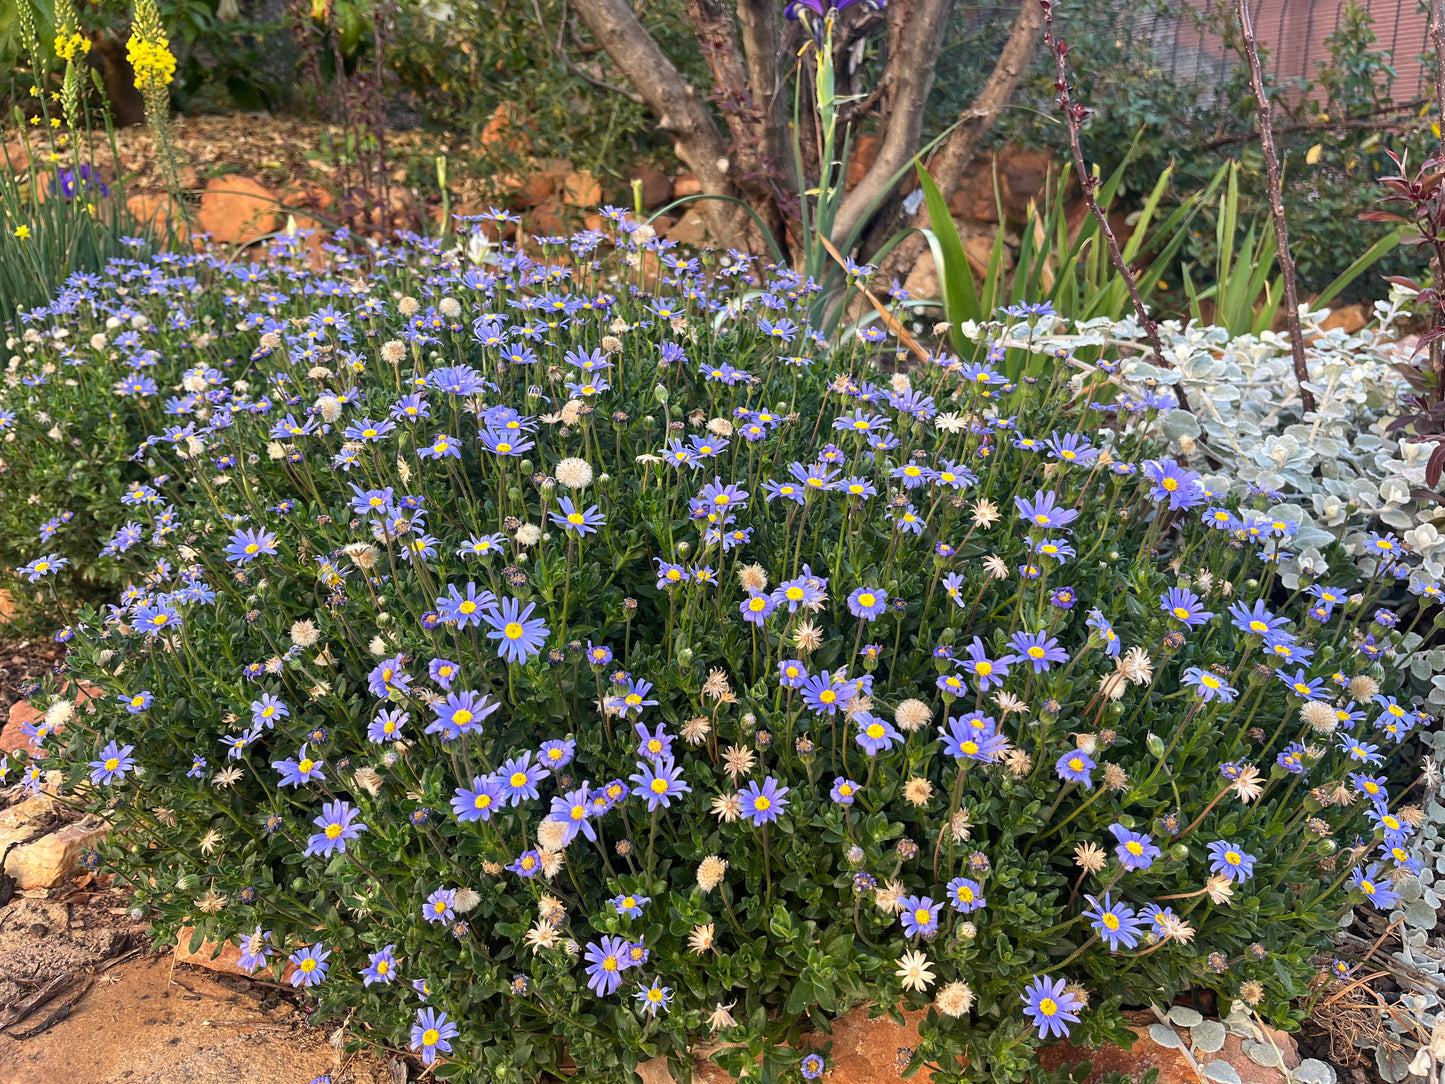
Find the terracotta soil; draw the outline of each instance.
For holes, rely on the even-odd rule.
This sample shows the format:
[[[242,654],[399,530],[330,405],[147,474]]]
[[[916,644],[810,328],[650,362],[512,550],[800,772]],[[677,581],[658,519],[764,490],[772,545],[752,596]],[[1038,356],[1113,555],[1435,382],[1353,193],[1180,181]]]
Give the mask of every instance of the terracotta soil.
[[[0,1033],[0,1084],[304,1084],[327,1073],[335,1084],[390,1084],[394,1077],[387,1066],[369,1055],[347,1055],[331,1046],[323,1029],[306,1027],[303,1014],[286,1000],[268,999],[268,988],[243,982],[229,983],[199,971],[173,966],[169,956],[148,956],[127,961],[98,976],[69,1014],[42,1033],[22,1041]]]

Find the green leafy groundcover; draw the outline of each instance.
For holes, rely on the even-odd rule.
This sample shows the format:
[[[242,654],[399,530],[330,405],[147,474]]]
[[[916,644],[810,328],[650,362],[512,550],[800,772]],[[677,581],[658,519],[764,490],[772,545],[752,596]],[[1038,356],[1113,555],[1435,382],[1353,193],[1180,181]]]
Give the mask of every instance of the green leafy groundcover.
[[[164,936],[241,940],[245,962],[303,988],[359,1042],[411,1048],[445,1080],[530,1080],[572,1061],[592,1080],[624,1081],[637,1061],[717,1036],[734,1073],[759,1056],[764,1080],[816,1075],[827,1061],[826,1021],[859,1003],[928,1010],[912,1060],[944,1080],[1036,1078],[1040,1036],[1093,1043],[1125,1034],[1119,1009],[1205,988],[1285,1025],[1343,914],[1361,901],[1388,908],[1414,815],[1391,801],[1385,761],[1423,716],[1395,699],[1393,598],[1410,572],[1397,540],[1379,537],[1367,578],[1334,545],[1328,579],[1290,593],[1273,576],[1294,527],[1171,459],[1151,432],[1173,399],[1067,357],[1034,356],[1019,381],[942,355],[901,371],[895,342],[869,327],[832,346],[803,326],[812,284],[734,254],[685,260],[611,208],[606,231],[543,241],[541,262],[510,250],[475,268],[418,239],[308,271],[300,238],[278,239],[262,263],[235,267],[208,253],[117,262],[30,320],[42,333],[2,393],[0,416],[19,426],[46,400],[31,376],[52,365],[104,398],[116,366],[115,410],[145,412],[155,433],[135,455],[151,478],[125,495],[132,519],[102,546],[130,581],[114,607],[83,610],[66,630],[71,674],[105,690],[93,715],[57,699],[42,726],[69,793],[119,826],[98,860],[134,887]],[[64,560],[40,555],[17,572],[40,586]],[[1007,314],[1018,342],[1043,310],[1023,305]],[[41,785],[41,765],[20,763],[26,786]],[[1441,591],[1415,579],[1420,608]]]

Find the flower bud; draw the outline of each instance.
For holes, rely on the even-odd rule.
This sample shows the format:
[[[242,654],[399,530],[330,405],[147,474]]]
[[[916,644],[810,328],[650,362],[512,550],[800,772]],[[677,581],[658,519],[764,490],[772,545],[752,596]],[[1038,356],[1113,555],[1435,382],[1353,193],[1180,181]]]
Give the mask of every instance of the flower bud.
[[[657,384],[654,389],[654,397],[659,404],[666,404],[669,400],[670,394],[667,388],[661,384]]]
[[[1146,739],[1146,747],[1151,754],[1157,758],[1162,758],[1165,750],[1163,739],[1151,732]]]

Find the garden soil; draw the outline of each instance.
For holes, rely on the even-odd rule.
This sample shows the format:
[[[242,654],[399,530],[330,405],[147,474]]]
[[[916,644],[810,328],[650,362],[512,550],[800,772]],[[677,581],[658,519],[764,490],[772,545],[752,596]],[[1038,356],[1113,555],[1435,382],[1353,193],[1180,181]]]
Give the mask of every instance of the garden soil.
[[[83,887],[65,898],[46,898],[37,892],[16,897],[0,910],[0,1084],[306,1084],[324,1075],[334,1084],[390,1084],[407,1079],[400,1062],[393,1070],[371,1055],[348,1055],[330,1045],[326,1029],[310,1027],[288,990],[175,964],[170,954],[148,955],[149,931],[129,918],[123,894],[114,890],[90,892]]]

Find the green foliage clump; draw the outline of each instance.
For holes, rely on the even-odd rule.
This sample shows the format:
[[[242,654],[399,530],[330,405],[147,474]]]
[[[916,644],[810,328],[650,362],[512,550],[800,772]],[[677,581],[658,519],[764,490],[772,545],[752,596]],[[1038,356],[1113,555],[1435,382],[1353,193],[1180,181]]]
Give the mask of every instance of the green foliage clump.
[[[1285,1026],[1341,916],[1361,901],[1388,907],[1411,821],[1382,802],[1397,786],[1391,754],[1419,720],[1393,667],[1396,539],[1381,537],[1370,577],[1333,544],[1317,590],[1283,590],[1273,572],[1296,526],[1270,516],[1261,498],[1167,456],[1179,423],[1162,388],[1120,385],[1111,366],[1029,348],[1049,306],[1013,305],[998,333],[1021,364],[1007,377],[995,352],[968,366],[943,354],[914,365],[872,324],[832,344],[807,327],[813,288],[797,273],[708,254],[685,260],[618,211],[606,230],[473,267],[419,238],[308,270],[301,238],[280,238],[250,267],[203,252],[117,265],[43,320],[0,395],[0,419],[29,426],[59,389],[42,372],[79,373],[74,393],[145,418],[144,480],[123,496],[131,520],[95,546],[130,582],[112,607],[83,609],[63,632],[70,674],[105,694],[46,740],[68,796],[118,826],[98,859],[134,889],[162,938],[241,939],[247,963],[297,985],[349,1021],[350,1042],[408,1045],[447,1080],[529,1080],[571,1061],[605,1082],[713,1036],[737,1044],[717,1059],[736,1073],[756,1057],[769,1080],[810,1071],[808,1033],[857,1004],[928,1010],[912,1060],[946,1080],[1035,1080],[1039,1034],[1093,1043],[1125,1035],[1120,1008],[1207,988]],[[157,386],[113,394],[97,375],[118,360]],[[18,576],[42,587],[60,562],[39,545]],[[147,318],[132,336],[106,335],[112,307]],[[44,774],[21,758],[27,787]]]

